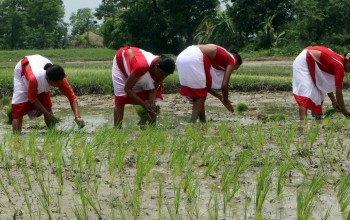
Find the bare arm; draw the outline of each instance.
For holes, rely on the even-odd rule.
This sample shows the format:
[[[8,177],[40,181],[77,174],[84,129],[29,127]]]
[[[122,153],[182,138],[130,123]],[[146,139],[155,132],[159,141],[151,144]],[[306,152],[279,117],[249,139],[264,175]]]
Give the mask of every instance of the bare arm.
[[[343,97],[342,90],[343,89],[336,89],[336,99],[338,106],[340,110],[343,114],[344,116],[349,117],[350,117],[350,113],[346,108]]]
[[[234,110],[232,105],[231,104],[230,100],[227,99],[227,103],[226,101],[225,103],[222,95],[211,88],[209,90],[208,88],[208,93],[209,93],[220,100],[227,109],[228,110],[231,112],[235,111]]]
[[[223,81],[221,87],[223,99],[224,102],[227,102],[228,100],[229,80],[230,82],[231,73],[233,72],[234,66],[235,65],[228,65],[226,69],[225,69]]]

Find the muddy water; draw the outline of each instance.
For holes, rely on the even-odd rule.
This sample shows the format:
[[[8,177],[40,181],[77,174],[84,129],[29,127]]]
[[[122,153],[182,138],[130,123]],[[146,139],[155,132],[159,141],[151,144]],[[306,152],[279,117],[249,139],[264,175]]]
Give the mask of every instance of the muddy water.
[[[249,109],[242,113],[237,112],[231,113],[226,110],[219,100],[209,95],[206,102],[206,113],[207,121],[218,122],[226,121],[231,122],[236,122],[242,124],[252,124],[257,123],[259,119],[263,119],[272,114],[278,114],[282,115],[288,120],[298,120],[298,109],[291,92],[230,92],[230,99],[234,105],[238,103],[245,103]],[[114,104],[113,96],[90,95],[77,97],[80,108],[82,118],[86,121],[85,131],[92,132],[100,126],[113,126],[113,112]],[[188,123],[191,113],[191,104],[183,97],[178,94],[165,94],[163,101],[159,103],[161,110],[157,123],[158,126],[169,128],[174,128]],[[52,97],[54,114],[62,120],[58,128],[64,130],[74,128],[74,118],[68,102],[65,97],[60,96]],[[133,107],[126,105],[123,123],[123,127],[136,127],[139,119]],[[26,116],[24,119],[23,132],[27,133],[33,128],[45,131],[45,125],[42,117],[31,121]],[[11,131],[11,126],[2,123],[0,131],[0,138],[2,133]],[[324,105],[325,110],[331,108],[330,102],[326,99]],[[345,98],[350,97],[345,93]]]

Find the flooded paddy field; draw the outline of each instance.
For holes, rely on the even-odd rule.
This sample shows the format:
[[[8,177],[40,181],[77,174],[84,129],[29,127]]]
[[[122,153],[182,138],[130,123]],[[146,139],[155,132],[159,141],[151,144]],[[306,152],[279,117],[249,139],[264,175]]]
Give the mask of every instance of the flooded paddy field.
[[[318,122],[310,118],[305,124],[299,123],[297,106],[291,92],[230,92],[230,99],[234,104],[245,103],[248,107],[248,111],[229,113],[218,100],[210,96],[206,102],[207,124],[194,126],[188,123],[191,112],[191,106],[186,99],[177,94],[165,94],[156,127],[139,128],[137,115],[132,105],[126,108],[122,130],[113,128],[113,96],[92,95],[78,97],[82,117],[88,124],[81,131],[75,126],[68,102],[65,97],[57,96],[52,98],[54,113],[62,120],[56,129],[48,130],[44,125],[42,117],[33,121],[25,120],[23,134],[13,135],[10,126],[2,122],[0,132],[0,219],[349,219],[350,203],[350,159],[349,120],[338,113]],[[331,109],[331,104],[326,98],[323,110]],[[347,104],[350,93],[345,91],[344,96]]]

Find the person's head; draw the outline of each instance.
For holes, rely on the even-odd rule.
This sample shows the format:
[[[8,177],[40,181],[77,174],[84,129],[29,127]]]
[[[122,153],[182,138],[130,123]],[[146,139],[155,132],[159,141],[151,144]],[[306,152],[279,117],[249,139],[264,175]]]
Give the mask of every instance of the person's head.
[[[237,59],[237,62],[235,66],[235,70],[236,70],[240,67],[243,62],[241,57],[237,51],[235,50],[231,50],[233,51],[230,51],[233,56]]]
[[[46,78],[48,82],[51,86],[57,87],[64,78],[66,76],[63,68],[60,66],[56,64],[47,63],[44,67],[44,70],[46,70]]]
[[[344,71],[348,73],[349,71],[350,73],[350,52],[346,52],[344,55]]]
[[[161,55],[158,60],[156,64],[155,63],[155,68],[154,73],[158,80],[159,79],[161,81],[165,79],[166,77],[174,72],[175,68],[175,64],[174,60],[169,57],[162,55]]]

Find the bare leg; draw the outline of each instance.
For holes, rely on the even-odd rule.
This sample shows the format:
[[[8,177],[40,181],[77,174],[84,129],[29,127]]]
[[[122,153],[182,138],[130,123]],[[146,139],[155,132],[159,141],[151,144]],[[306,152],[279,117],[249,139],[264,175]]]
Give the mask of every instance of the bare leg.
[[[124,106],[115,106],[114,111],[114,127],[119,128],[119,130],[122,126],[123,117],[124,111]]]
[[[21,118],[17,118],[12,120],[13,132],[14,133],[21,133],[22,127],[23,117]]]
[[[307,109],[305,107],[299,106],[299,114],[300,120],[305,120],[307,117]]]
[[[201,122],[205,122],[205,103],[206,97],[200,97],[202,98],[197,98],[193,100],[192,112],[191,119],[191,123],[195,123],[196,122],[198,117],[199,117]]]

